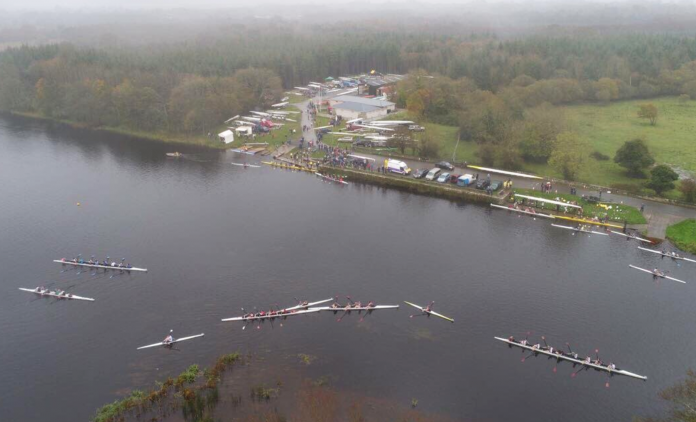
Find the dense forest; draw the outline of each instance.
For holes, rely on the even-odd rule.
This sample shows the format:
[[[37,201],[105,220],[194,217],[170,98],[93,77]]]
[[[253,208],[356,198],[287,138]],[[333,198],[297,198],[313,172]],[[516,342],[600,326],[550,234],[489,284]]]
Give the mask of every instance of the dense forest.
[[[660,95],[685,94],[696,97],[696,38],[677,35],[623,34],[601,36],[595,35],[530,36],[504,40],[486,34],[444,35],[437,32],[414,32],[406,28],[390,30],[345,24],[305,28],[289,23],[275,25],[237,26],[224,33],[209,34],[194,41],[105,48],[72,45],[68,43],[6,49],[0,56],[0,110],[36,111],[47,116],[72,120],[95,126],[104,125],[150,130],[204,132],[231,115],[250,109],[267,105],[281,96],[281,90],[331,75],[350,75],[376,69],[382,72],[403,73],[419,70],[423,83],[402,86],[398,101],[403,108],[409,98],[423,103],[422,115],[430,120],[465,127],[471,123],[467,117],[466,103],[479,104],[482,98],[499,100],[510,113],[519,116],[523,109],[546,104],[564,104],[582,101],[609,101],[631,98],[648,98]]]

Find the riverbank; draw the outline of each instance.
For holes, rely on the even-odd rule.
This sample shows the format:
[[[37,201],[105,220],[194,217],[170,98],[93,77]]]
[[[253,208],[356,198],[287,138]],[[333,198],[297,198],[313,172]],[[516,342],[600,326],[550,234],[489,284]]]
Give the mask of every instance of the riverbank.
[[[58,119],[46,116],[33,112],[24,112],[10,111],[10,115],[60,124],[75,128],[99,132],[105,132],[154,141],[166,143],[201,146],[218,149],[227,149],[229,146],[212,139],[206,137],[196,136],[184,136],[177,134],[157,132],[148,132],[116,127],[101,126],[99,127],[91,127],[82,123],[63,119]]]
[[[472,188],[455,186],[449,183],[440,183],[433,181],[425,181],[413,178],[409,176],[404,176],[387,173],[388,174],[339,167],[325,166],[320,166],[318,170],[319,173],[345,177],[350,182],[361,182],[379,186],[392,188],[417,194],[457,200],[464,200],[482,203],[494,203],[500,205],[504,203],[504,199],[510,193],[507,191],[499,191],[492,195],[489,195],[483,191]]]
[[[687,219],[679,223],[671,225],[666,229],[666,237],[676,245],[680,249],[696,255],[696,219],[691,219]]]

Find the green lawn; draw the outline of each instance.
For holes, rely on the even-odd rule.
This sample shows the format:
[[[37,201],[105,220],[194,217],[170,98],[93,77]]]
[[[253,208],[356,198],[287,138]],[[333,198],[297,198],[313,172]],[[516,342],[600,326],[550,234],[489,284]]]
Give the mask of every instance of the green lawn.
[[[696,219],[687,219],[679,223],[669,226],[666,231],[666,237],[670,240],[680,249],[691,253],[696,254]]]
[[[513,191],[520,194],[554,200],[573,201],[583,208],[583,216],[588,218],[595,217],[603,218],[606,214],[610,221],[615,223],[617,222],[622,223],[625,221],[629,224],[645,224],[646,220],[639,210],[634,207],[612,203],[602,203],[612,208],[607,209],[596,204],[590,203],[578,196],[569,194],[557,193],[543,193],[537,190],[515,188]],[[555,210],[557,206],[545,204],[542,208]]]

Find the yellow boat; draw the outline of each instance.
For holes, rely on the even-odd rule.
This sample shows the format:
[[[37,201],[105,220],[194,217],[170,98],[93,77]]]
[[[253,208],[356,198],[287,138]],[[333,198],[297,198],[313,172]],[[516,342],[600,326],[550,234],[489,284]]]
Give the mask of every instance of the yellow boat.
[[[558,215],[554,215],[556,219],[562,219],[570,221],[601,226],[608,227],[618,228],[623,229],[623,225],[619,225],[608,223],[604,223],[596,221],[578,218],[576,217],[571,217]]]
[[[314,172],[314,170],[289,164],[284,163],[270,162],[266,161],[262,161],[262,163],[268,165],[279,168],[293,170],[310,172]]]

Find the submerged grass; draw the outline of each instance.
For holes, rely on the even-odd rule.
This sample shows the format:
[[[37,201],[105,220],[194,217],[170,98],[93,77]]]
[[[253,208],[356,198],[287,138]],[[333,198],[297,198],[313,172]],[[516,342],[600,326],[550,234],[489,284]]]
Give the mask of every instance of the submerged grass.
[[[237,353],[220,356],[214,366],[201,371],[198,365],[191,365],[175,379],[168,378],[163,382],[157,382],[155,388],[146,393],[140,390],[134,390],[126,397],[108,404],[97,410],[92,422],[114,422],[123,421],[130,411],[139,414],[152,410],[152,406],[160,402],[170,395],[172,387],[183,400],[182,409],[186,420],[202,421],[206,418],[205,411],[213,408],[219,399],[218,384],[224,371],[241,360],[241,355]],[[194,385],[201,374],[207,379],[203,385]]]

